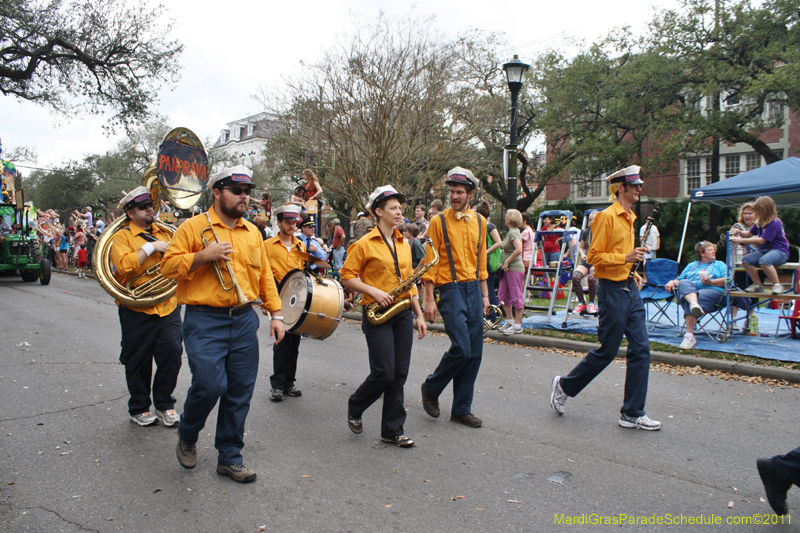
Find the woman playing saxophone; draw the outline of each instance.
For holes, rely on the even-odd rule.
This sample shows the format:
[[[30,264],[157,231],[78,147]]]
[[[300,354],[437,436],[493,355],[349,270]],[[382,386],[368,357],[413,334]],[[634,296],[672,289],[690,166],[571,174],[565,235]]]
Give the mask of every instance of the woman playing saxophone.
[[[410,298],[420,340],[426,335],[427,327],[419,303],[416,289],[413,282],[403,294],[395,294],[395,288],[413,275],[411,251],[396,227],[403,219],[402,206],[406,197],[388,185],[377,188],[369,197],[367,207],[377,220],[377,226],[351,246],[341,272],[341,282],[345,287],[361,293],[364,310],[362,325],[369,351],[370,374],[349,400],[348,425],[354,433],[362,433],[362,413],[384,394],[382,416],[381,440],[402,447],[413,447],[415,442],[404,434],[403,426],[406,418],[403,388],[408,374],[413,337],[412,312],[406,308],[384,320],[382,316],[377,325],[368,318],[369,304],[376,303],[384,309],[392,305],[395,300]]]

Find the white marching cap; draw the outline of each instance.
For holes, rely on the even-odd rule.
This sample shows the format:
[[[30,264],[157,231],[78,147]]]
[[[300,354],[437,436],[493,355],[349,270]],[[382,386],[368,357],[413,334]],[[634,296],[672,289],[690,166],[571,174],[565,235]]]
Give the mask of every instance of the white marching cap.
[[[447,179],[444,181],[448,184],[460,184],[468,186],[472,188],[471,190],[476,190],[479,186],[479,181],[470,170],[459,167],[455,167],[448,172]]]
[[[232,167],[227,167],[220,172],[209,177],[207,184],[207,188],[212,188],[224,180],[234,183],[247,184],[252,184],[252,171],[244,165],[237,165]]]
[[[279,219],[301,220],[301,209],[299,206],[292,204],[287,204],[279,207],[272,212],[277,216],[280,215]]]
[[[605,178],[608,184],[615,183],[644,184],[640,177],[640,172],[641,166],[633,165],[620,170],[610,175]]]
[[[122,208],[126,210],[140,203],[152,202],[152,199],[150,195],[150,190],[144,186],[138,186],[123,197],[117,207]],[[133,204],[129,207],[126,205],[130,203]]]
[[[374,210],[381,201],[388,198],[395,197],[403,204],[406,200],[405,196],[390,185],[377,187],[369,197],[367,201],[367,208],[372,215],[375,216]]]

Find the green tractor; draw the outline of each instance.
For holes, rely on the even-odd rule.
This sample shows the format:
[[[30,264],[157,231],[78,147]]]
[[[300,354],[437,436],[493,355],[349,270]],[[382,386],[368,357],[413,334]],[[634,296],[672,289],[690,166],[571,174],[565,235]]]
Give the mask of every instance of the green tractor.
[[[13,273],[17,270],[21,275],[23,281],[32,282],[38,279],[43,286],[49,284],[51,277],[51,266],[47,258],[42,258],[42,249],[35,230],[31,228],[29,208],[18,209],[16,205],[11,203],[0,203],[0,271]]]

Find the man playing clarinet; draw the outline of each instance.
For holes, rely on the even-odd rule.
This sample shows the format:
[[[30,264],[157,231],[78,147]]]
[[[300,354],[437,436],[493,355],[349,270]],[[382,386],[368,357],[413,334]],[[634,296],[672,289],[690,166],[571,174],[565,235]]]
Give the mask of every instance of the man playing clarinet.
[[[550,405],[559,415],[563,415],[567,398],[576,396],[601,372],[613,361],[617,354],[624,334],[628,340],[625,391],[619,422],[621,427],[654,431],[661,429],[661,423],[646,416],[644,408],[647,392],[650,357],[649,343],[645,321],[645,310],[636,286],[627,287],[633,264],[641,261],[648,248],[635,246],[634,222],[636,218],[630,207],[640,198],[643,183],[639,175],[640,167],[634,165],[614,173],[606,178],[614,203],[596,216],[592,226],[593,238],[586,261],[595,267],[595,275],[599,281],[598,299],[600,304],[598,334],[601,346],[590,351],[566,377],[555,376],[552,381]]]

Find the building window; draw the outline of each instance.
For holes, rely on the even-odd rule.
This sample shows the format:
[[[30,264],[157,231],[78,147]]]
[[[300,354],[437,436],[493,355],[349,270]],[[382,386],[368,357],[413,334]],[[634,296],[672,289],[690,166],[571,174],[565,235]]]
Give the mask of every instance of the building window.
[[[712,158],[706,158],[705,161],[705,173],[706,177],[705,184],[708,185],[712,183]]]
[[[761,156],[758,154],[747,154],[746,159],[746,171],[753,170],[761,166]]]
[[[599,197],[603,195],[603,185],[606,181],[601,178],[588,181],[580,182],[576,184],[576,196],[583,198],[594,197]]]
[[[239,130],[239,137],[238,137],[240,140],[245,138],[246,134],[246,128],[244,127],[240,127]]]
[[[784,150],[782,149],[772,149],[773,153],[776,155],[779,160],[783,160],[784,158],[783,153],[784,155]]]
[[[223,142],[227,143],[229,140],[230,132],[227,130],[223,132]]]
[[[782,118],[784,111],[783,104],[778,102],[769,102],[768,105],[767,116],[767,120],[772,121]]]
[[[253,132],[253,125],[251,122],[247,127],[247,134],[248,136],[252,136]]]
[[[694,159],[688,159],[686,162],[686,185],[687,193],[695,189],[700,188],[700,161],[699,157]]]
[[[725,169],[725,177],[730,178],[739,174],[740,172],[740,155],[734,155],[732,156],[726,156]]]

